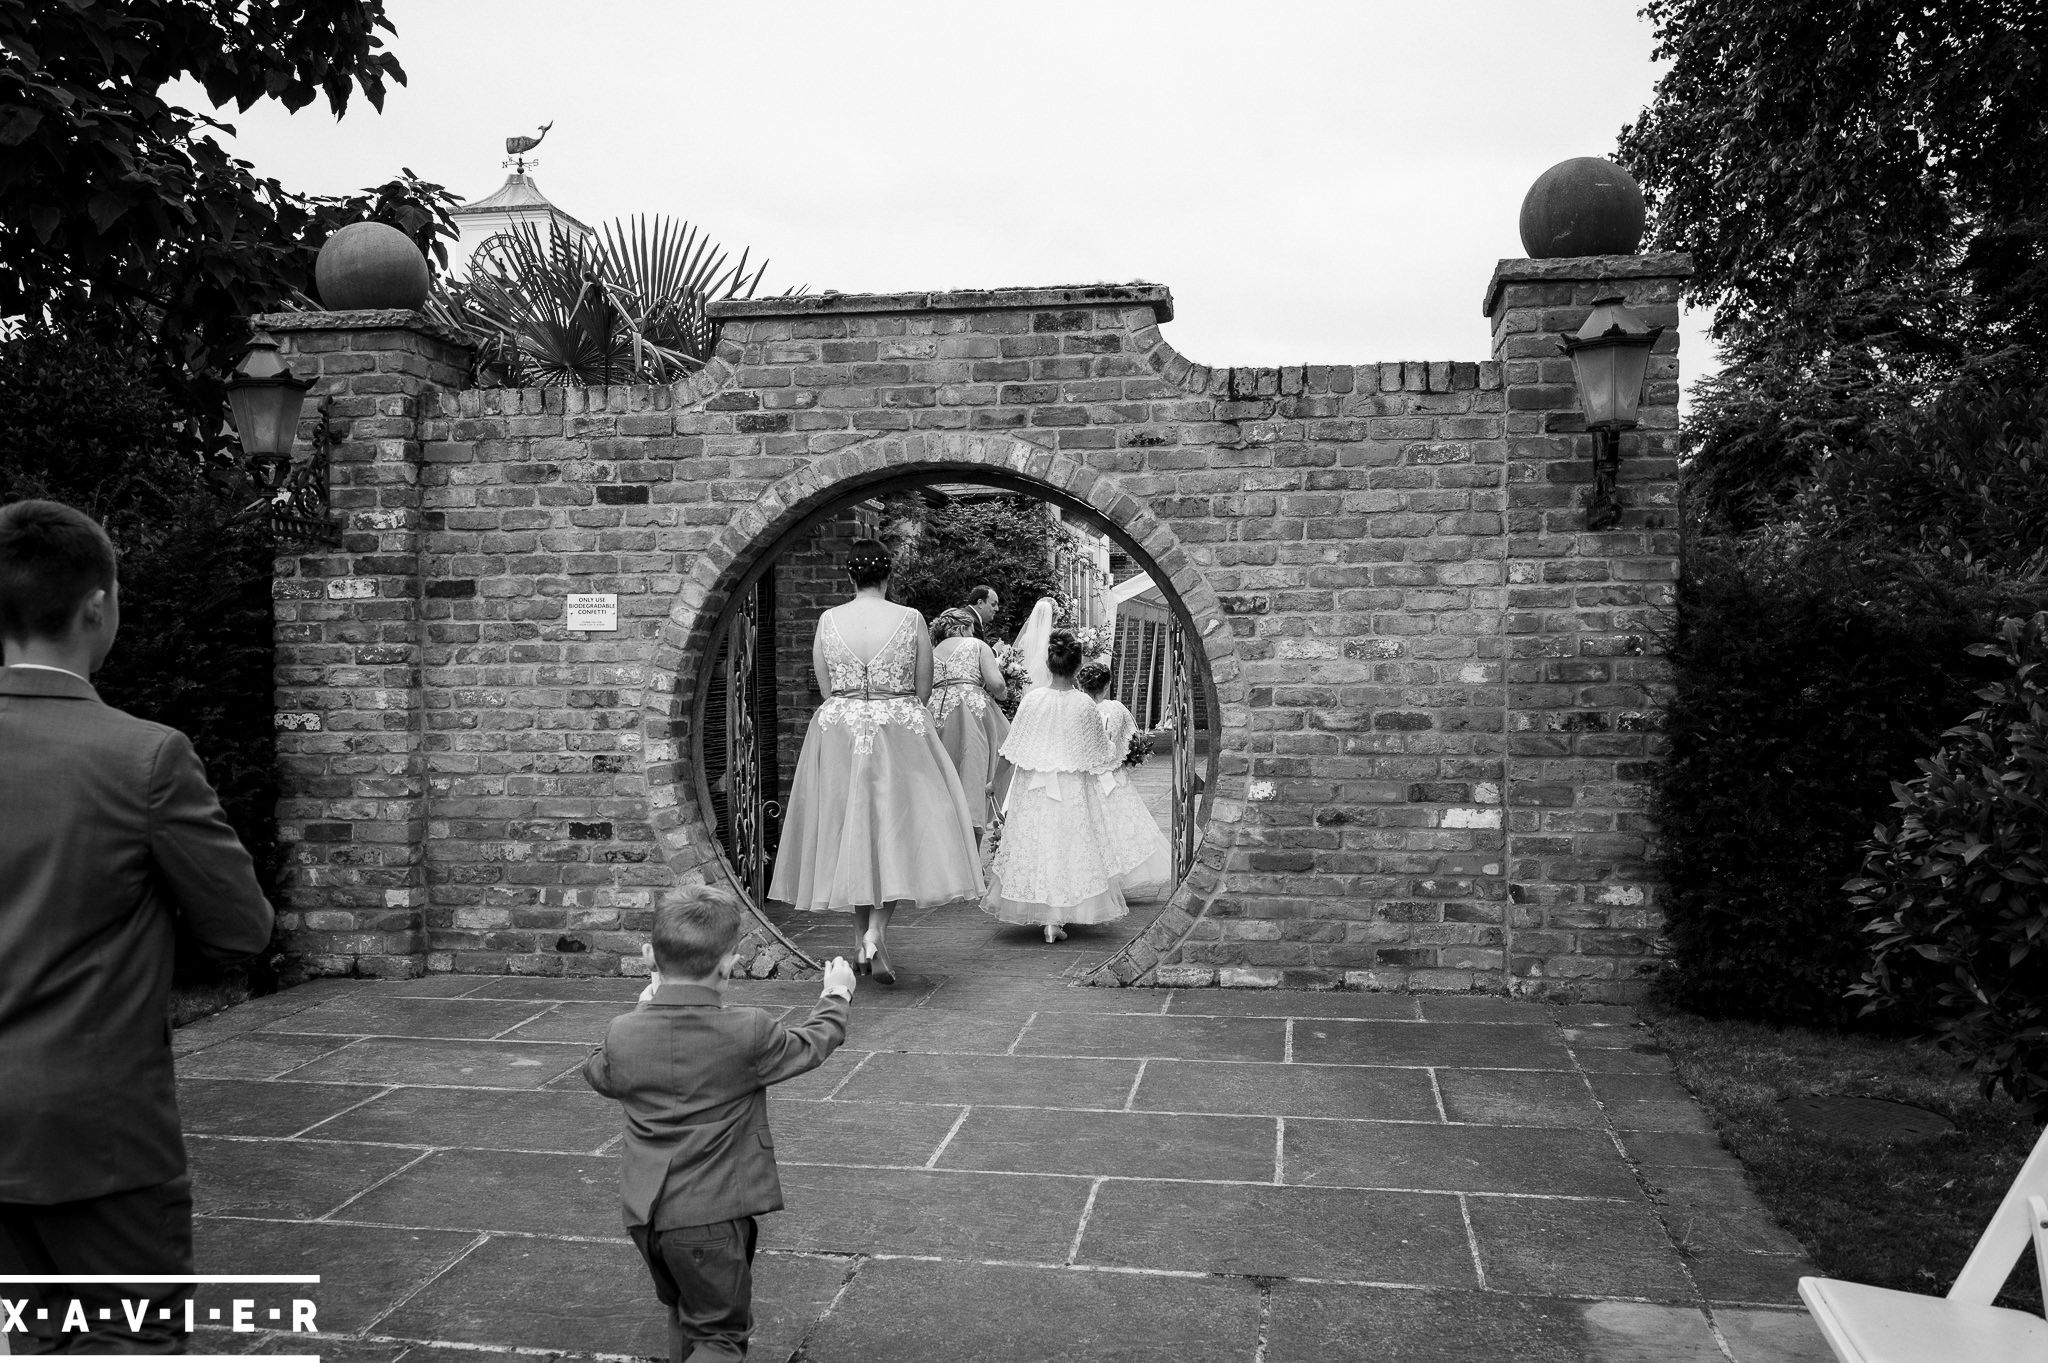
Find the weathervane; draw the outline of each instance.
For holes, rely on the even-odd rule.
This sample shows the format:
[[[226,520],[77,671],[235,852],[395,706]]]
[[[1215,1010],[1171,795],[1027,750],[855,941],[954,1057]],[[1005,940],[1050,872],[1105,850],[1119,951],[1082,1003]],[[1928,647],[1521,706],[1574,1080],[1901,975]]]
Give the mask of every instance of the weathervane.
[[[537,167],[538,161],[529,159],[524,155],[538,146],[552,127],[551,122],[540,128],[538,135],[533,137],[517,136],[507,138],[505,143],[508,159],[502,164],[506,167],[515,169],[516,173],[523,174],[531,167]]]

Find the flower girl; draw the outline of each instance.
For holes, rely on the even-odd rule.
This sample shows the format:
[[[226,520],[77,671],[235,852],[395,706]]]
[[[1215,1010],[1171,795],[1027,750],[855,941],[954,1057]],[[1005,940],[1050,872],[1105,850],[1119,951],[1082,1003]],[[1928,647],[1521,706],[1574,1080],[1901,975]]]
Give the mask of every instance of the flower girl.
[[[1170,845],[1135,787],[1125,760],[1137,731],[1136,719],[1123,703],[1106,695],[1112,676],[1111,669],[1100,661],[1087,663],[1076,674],[1076,686],[1092,700],[1117,764],[1105,780],[1104,804],[1112,839],[1112,857],[1127,900],[1154,899],[1171,888],[1172,855]]]
[[[1103,776],[1121,763],[1123,752],[1113,752],[1093,702],[1074,686],[1074,675],[1082,660],[1082,648],[1072,632],[1053,631],[1046,648],[1047,684],[1033,688],[1024,696],[1000,754],[1014,767],[1002,840],[990,866],[982,908],[1005,922],[1042,926],[1047,943],[1064,938],[1063,924],[1108,922],[1127,913],[1103,791]]]

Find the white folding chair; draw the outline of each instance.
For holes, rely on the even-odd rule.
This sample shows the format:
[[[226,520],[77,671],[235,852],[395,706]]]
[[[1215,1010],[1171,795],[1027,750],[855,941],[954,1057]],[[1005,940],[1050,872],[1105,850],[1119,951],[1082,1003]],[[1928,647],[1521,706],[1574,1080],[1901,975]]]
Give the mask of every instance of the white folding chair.
[[[1945,1298],[1935,1297],[1831,1279],[1802,1277],[1798,1290],[1811,1315],[1840,1363],[2048,1363],[2048,1319],[1991,1304],[2031,1237],[2045,1293],[2048,1298],[2048,1131],[2044,1131]]]

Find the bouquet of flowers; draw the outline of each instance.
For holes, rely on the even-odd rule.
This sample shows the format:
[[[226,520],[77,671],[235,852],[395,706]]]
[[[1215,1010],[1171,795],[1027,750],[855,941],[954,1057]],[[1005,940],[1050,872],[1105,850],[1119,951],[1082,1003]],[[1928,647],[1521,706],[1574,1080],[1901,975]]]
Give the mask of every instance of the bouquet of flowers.
[[[1111,628],[1102,626],[1082,626],[1073,628],[1071,632],[1075,635],[1082,648],[1085,659],[1097,660],[1109,658],[1114,646],[1114,633]]]
[[[1010,692],[1000,706],[1007,717],[1014,717],[1023,693],[1029,684],[1028,668],[1022,651],[1013,644],[998,643],[991,646]]]
[[[1122,764],[1126,767],[1132,767],[1143,763],[1152,753],[1152,738],[1150,734],[1141,731],[1133,734],[1129,742]]]

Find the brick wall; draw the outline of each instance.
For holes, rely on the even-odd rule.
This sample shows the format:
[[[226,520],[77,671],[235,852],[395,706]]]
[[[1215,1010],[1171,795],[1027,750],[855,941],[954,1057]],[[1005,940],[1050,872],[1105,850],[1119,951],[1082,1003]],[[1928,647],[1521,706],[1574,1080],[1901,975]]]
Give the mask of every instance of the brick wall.
[[[1179,356],[1159,332],[1172,304],[1156,286],[725,302],[719,359],[685,385],[604,390],[424,391],[390,461],[415,479],[417,612],[414,775],[426,788],[418,829],[414,955],[385,940],[376,954],[437,969],[605,971],[629,962],[650,907],[674,885],[726,875],[696,801],[692,729],[702,652],[735,579],[775,539],[854,491],[906,472],[1010,477],[1116,525],[1183,606],[1213,676],[1219,725],[1215,795],[1198,866],[1153,927],[1103,973],[1115,981],[1633,992],[1649,961],[1658,897],[1644,865],[1643,764],[1655,758],[1657,664],[1648,624],[1674,579],[1671,440],[1676,402],[1675,330],[1654,362],[1642,431],[1627,437],[1621,526],[1601,535],[1580,528],[1591,447],[1555,337],[1583,322],[1594,293],[1621,292],[1660,321],[1673,321],[1682,256],[1502,263],[1486,293],[1492,360],[1214,370]],[[328,850],[294,886],[298,949],[327,967],[370,957],[330,914],[355,892]],[[323,682],[298,708],[359,727],[360,660],[289,632],[280,614],[280,675]],[[371,576],[349,555],[299,561],[294,588],[338,607],[333,625],[360,640],[412,578],[377,577],[374,597],[332,586]],[[306,848],[372,809],[326,769],[328,807],[289,802]],[[561,598],[573,590],[619,593],[621,631],[587,638],[565,631]],[[310,323],[281,338],[303,354],[354,332]],[[763,923],[756,969],[798,965]]]

